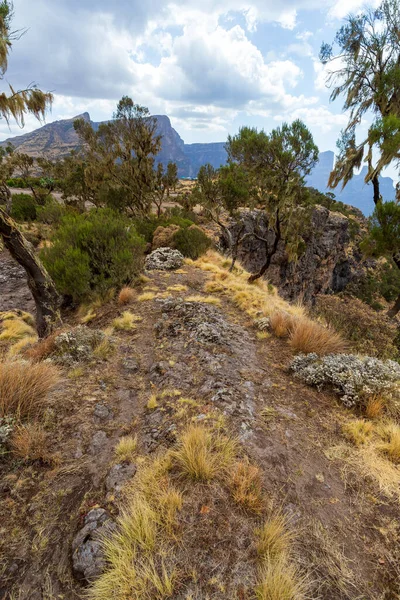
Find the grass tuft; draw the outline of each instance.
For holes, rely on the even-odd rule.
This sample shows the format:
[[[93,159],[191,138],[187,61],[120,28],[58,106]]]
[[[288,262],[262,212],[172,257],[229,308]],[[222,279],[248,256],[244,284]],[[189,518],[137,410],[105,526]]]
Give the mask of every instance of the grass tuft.
[[[348,348],[347,342],[337,333],[331,329],[324,327],[318,323],[306,318],[296,319],[290,334],[290,345],[295,352],[300,352],[305,354],[312,353],[316,353],[321,356],[325,355],[345,352]]]
[[[278,512],[271,516],[256,533],[258,538],[257,543],[257,551],[259,556],[262,560],[275,559],[288,555],[293,538],[293,535],[289,529],[286,517],[280,512]]]
[[[24,361],[7,361],[0,364],[0,416],[4,416],[7,414],[14,414],[17,419],[38,414],[43,408],[46,401],[46,396],[57,384],[60,380],[60,372],[54,365],[47,363],[40,363],[34,364]]]
[[[152,394],[149,399],[147,404],[147,408],[150,410],[153,410],[157,408],[158,406],[157,396],[156,394]]]
[[[188,287],[186,285],[180,284],[177,284],[167,287],[167,291],[178,292],[186,292],[188,291]]]
[[[218,477],[224,476],[229,468],[233,465],[237,449],[236,442],[221,435],[217,434],[213,435],[211,431],[202,426],[196,425],[191,425],[182,435],[178,443],[177,449],[172,452],[173,463],[177,467],[181,474],[197,481],[210,481]]]
[[[43,428],[38,423],[30,423],[28,424],[18,426],[13,433],[11,439],[11,448],[14,455],[21,459],[29,461],[42,460],[46,459],[48,455],[46,448],[47,437]]]
[[[194,295],[187,297],[185,300],[188,302],[194,302],[211,304],[216,306],[220,306],[222,301],[218,298],[211,296]]]
[[[118,296],[118,303],[121,305],[126,305],[132,303],[134,300],[136,295],[134,290],[130,287],[125,286],[121,289]]]
[[[370,439],[373,431],[373,425],[371,422],[361,419],[357,419],[347,422],[343,427],[343,432],[346,438],[357,446],[364,444]]]
[[[266,560],[260,569],[259,576],[259,582],[255,589],[255,592],[257,600],[302,600],[305,598],[306,586],[305,580],[296,567],[292,564],[283,559],[276,561]]]
[[[260,470],[257,466],[249,464],[247,461],[239,461],[236,465],[231,476],[230,485],[234,501],[244,508],[254,512],[260,512],[263,506],[262,483]]]
[[[124,311],[121,316],[113,320],[112,324],[115,330],[128,331],[135,329],[136,325],[135,324],[136,322],[141,320],[141,318],[134,314],[129,311]]]
[[[378,429],[379,436],[385,441],[377,446],[378,450],[379,450],[388,457],[390,461],[397,465],[400,464],[400,427],[397,423],[391,422],[383,423]]]
[[[2,325],[2,330],[0,334],[0,341],[17,341],[27,337],[30,338],[37,337],[35,329],[29,324],[22,319],[15,317],[17,318],[3,320]]]
[[[157,295],[153,292],[149,292],[146,292],[138,296],[138,301],[143,302],[153,300],[156,296]]]
[[[137,436],[123,436],[119,441],[115,449],[115,454],[119,461],[127,461],[131,462],[136,455],[137,447]]]
[[[365,408],[365,413],[366,417],[372,420],[379,419],[377,418],[381,417],[386,407],[386,401],[383,397],[378,395],[374,395],[368,399]]]

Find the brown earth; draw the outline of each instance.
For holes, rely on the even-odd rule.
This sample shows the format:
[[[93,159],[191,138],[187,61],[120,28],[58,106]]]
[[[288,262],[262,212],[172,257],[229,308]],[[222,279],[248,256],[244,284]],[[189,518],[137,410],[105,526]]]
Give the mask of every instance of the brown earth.
[[[222,297],[221,308],[200,303],[184,304],[177,299],[202,292],[206,274],[192,266],[185,266],[182,272],[169,273],[153,272],[147,285],[165,293],[166,297],[131,304],[128,309],[143,318],[133,332],[115,332],[116,352],[109,358],[81,366],[81,373],[64,373],[64,380],[50,398],[45,418],[53,459],[47,464],[35,463],[27,464],[7,455],[0,464],[0,598],[40,599],[61,598],[68,600],[82,597],[84,589],[71,572],[71,544],[89,508],[100,505],[114,515],[119,511],[116,499],[105,487],[106,476],[114,462],[113,450],[121,435],[138,434],[139,454],[146,456],[170,447],[182,425],[178,407],[169,399],[150,412],[146,405],[151,393],[169,388],[178,389],[198,402],[190,417],[201,422],[215,411],[225,416],[228,432],[238,437],[252,462],[260,467],[267,502],[283,509],[297,535],[294,559],[308,574],[311,585],[310,598],[325,600],[394,600],[399,598],[399,508],[397,500],[385,496],[372,479],[361,476],[357,469],[327,458],[326,449],[342,441],[341,424],[350,414],[338,404],[333,396],[310,389],[297,381],[286,371],[291,355],[285,342],[274,338],[259,340],[250,320]],[[204,484],[191,493],[191,515],[184,515],[189,556],[198,568],[198,598],[250,598],[256,559],[249,533],[258,520],[244,513],[233,514],[224,496],[216,498],[210,486]],[[89,327],[104,328],[123,310],[113,302],[101,308]],[[4,307],[11,302],[11,281],[5,291]],[[188,286],[188,292],[166,290],[176,284]],[[107,407],[108,417],[97,417],[99,405]],[[181,578],[183,590],[172,597],[185,599],[185,577]],[[203,506],[207,506],[206,516],[201,515]],[[24,296],[17,292],[20,304]],[[216,590],[215,581],[223,582]]]

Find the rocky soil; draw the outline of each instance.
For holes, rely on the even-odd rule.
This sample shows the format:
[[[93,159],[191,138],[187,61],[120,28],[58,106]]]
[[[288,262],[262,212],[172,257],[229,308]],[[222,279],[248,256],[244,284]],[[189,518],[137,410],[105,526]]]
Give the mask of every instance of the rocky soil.
[[[341,424],[348,414],[331,396],[309,388],[292,378],[287,369],[291,356],[286,343],[275,338],[260,340],[252,322],[222,297],[220,306],[185,299],[191,294],[202,294],[207,274],[192,266],[185,266],[177,272],[152,271],[146,286],[160,296],[128,306],[140,319],[133,331],[113,332],[115,352],[108,357],[81,363],[79,371],[64,369],[64,379],[50,399],[45,415],[52,459],[47,463],[26,463],[6,456],[0,464],[0,598],[39,600],[83,598],[86,580],[103,569],[98,532],[111,527],[119,510],[118,501],[123,483],[135,479],[136,463],[115,461],[114,448],[122,435],[138,435],[138,456],[147,457],[171,447],[182,424],[182,407],[171,393],[153,409],[146,407],[151,393],[174,389],[195,400],[189,418],[200,423],[221,414],[230,433],[238,437],[251,461],[260,466],[265,494],[269,502],[283,510],[297,534],[294,559],[308,573],[311,583],[310,598],[325,600],[394,600],[398,598],[399,550],[399,499],[386,497],[373,481],[335,458],[327,451],[341,441]],[[198,599],[253,598],[243,583],[254,569],[254,559],[244,527],[247,517],[233,521],[225,511],[223,498],[214,499],[208,487],[201,487],[190,525],[193,560],[198,561]],[[123,310],[114,302],[104,305],[90,325],[90,329],[103,329]],[[214,534],[213,540],[199,537],[205,526]],[[12,281],[3,284],[11,304]],[[211,579],[223,582],[218,589],[211,587]],[[173,285],[187,286],[187,291],[174,291]],[[16,273],[14,286],[23,283]],[[188,598],[182,592],[174,598]]]
[[[6,250],[0,253],[0,312],[15,309],[25,310],[33,313],[35,305],[30,292],[27,286],[26,275],[24,269],[15,262]]]

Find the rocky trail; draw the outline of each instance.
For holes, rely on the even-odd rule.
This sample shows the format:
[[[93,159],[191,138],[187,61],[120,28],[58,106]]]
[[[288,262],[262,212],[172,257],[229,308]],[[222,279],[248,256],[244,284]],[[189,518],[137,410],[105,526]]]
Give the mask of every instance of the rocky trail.
[[[46,413],[46,428],[49,433],[51,461],[38,464],[14,463],[10,471],[10,458],[1,466],[0,505],[0,597],[39,600],[82,598],[84,580],[98,574],[103,566],[97,532],[112,529],[123,484],[135,478],[137,461],[116,461],[114,450],[121,436],[138,435],[138,460],[170,448],[185,422],[221,422],[230,435],[237,437],[251,462],[260,467],[267,504],[283,510],[296,534],[293,559],[308,576],[310,598],[326,600],[358,599],[395,600],[398,596],[398,499],[386,497],[373,480],[339,459],[329,450],[343,442],[340,425],[346,413],[332,395],[317,392],[296,381],[288,371],[291,354],[285,342],[275,338],[260,339],[252,321],[222,296],[212,303],[203,291],[208,274],[189,264],[172,273],[152,272],[142,291],[149,299],[136,300],[128,307],[138,318],[134,330],[114,332],[115,350],[111,355],[65,370],[63,382],[52,395]],[[196,584],[189,585],[186,572],[174,598],[253,598],[251,591],[256,566],[251,531],[258,519],[230,509],[223,496],[213,496],[212,487],[204,485],[193,492],[191,517],[186,516],[185,548],[198,570]],[[99,309],[89,328],[104,329],[124,310],[113,301]],[[150,395],[156,395],[158,401],[149,407]],[[9,306],[2,296],[3,310]]]

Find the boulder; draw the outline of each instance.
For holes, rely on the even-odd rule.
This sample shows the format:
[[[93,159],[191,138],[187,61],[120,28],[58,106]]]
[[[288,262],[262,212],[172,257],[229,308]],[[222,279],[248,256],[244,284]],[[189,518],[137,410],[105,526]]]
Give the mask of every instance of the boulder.
[[[146,259],[145,264],[145,268],[148,270],[174,270],[179,268],[182,266],[184,259],[183,255],[177,250],[166,247],[162,247],[152,252]]]
[[[105,565],[104,552],[102,538],[115,530],[116,526],[105,509],[101,508],[96,508],[89,511],[85,518],[83,527],[75,536],[72,543],[72,557],[73,571],[76,578],[82,580],[90,581],[98,577],[103,571]]]

